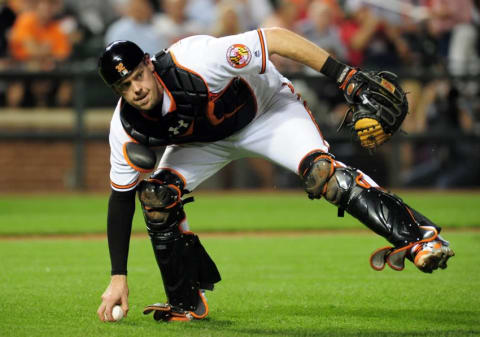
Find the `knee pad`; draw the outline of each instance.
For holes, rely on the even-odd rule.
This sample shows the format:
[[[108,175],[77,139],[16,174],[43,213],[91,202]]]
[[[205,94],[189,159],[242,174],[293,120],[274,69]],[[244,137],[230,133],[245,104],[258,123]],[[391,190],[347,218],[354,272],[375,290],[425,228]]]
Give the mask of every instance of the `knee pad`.
[[[310,154],[303,159],[299,166],[299,173],[303,181],[305,191],[306,191],[310,199],[319,199],[325,193],[328,181],[334,173],[335,167],[333,155],[319,151]]]
[[[168,171],[161,171],[150,178],[141,182],[138,188],[138,195],[142,208],[147,228],[151,233],[161,233],[168,229],[174,229],[185,217],[183,210],[183,203],[181,198],[184,192],[184,185],[182,180],[176,175]]]
[[[338,206],[347,203],[348,199],[354,190],[356,185],[360,184],[361,173],[353,168],[340,165],[336,162],[333,155],[322,152],[316,152],[307,156],[302,162],[299,169],[303,180],[305,190],[310,199],[318,199],[323,196],[328,201]]]

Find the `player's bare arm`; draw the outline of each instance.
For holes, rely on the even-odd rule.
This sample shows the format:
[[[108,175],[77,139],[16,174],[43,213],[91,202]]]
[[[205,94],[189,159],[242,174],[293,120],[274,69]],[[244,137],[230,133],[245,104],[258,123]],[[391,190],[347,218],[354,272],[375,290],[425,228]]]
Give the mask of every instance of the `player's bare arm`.
[[[264,29],[266,37],[268,50],[270,54],[276,54],[285,57],[303,64],[317,71],[321,70],[330,54],[326,50],[299,35],[289,30],[281,28],[275,27],[273,28],[268,28]]]

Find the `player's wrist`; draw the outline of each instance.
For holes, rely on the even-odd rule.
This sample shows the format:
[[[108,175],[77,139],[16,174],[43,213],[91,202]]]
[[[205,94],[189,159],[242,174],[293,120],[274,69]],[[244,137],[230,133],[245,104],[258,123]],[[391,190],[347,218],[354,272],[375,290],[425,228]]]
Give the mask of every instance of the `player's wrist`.
[[[343,63],[338,61],[334,57],[329,56],[325,62],[320,70],[320,72],[329,78],[333,80],[340,86],[344,83],[348,76],[354,68],[351,67]]]

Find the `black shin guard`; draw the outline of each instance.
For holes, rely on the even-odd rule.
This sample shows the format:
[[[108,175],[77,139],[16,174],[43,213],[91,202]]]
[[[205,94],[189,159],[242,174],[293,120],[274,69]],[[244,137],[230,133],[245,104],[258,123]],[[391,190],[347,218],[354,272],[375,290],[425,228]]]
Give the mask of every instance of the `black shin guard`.
[[[213,290],[214,284],[220,281],[220,276],[215,264],[210,257],[200,242],[198,236],[192,233],[181,233],[175,230],[164,232],[157,232],[149,229],[149,232],[156,260],[161,272],[168,301],[168,303],[184,310],[195,311],[199,300],[198,290],[201,289]]]
[[[342,206],[350,214],[359,220],[376,233],[384,237],[396,247],[402,247],[407,245],[412,242],[421,241],[424,237],[426,231],[419,226],[427,226],[435,228],[438,234],[441,229],[425,217],[405,204],[399,197],[376,188],[362,189],[357,195]]]
[[[194,311],[201,301],[199,293],[200,289],[213,290],[213,285],[221,279],[215,264],[207,253],[196,235],[191,232],[184,232],[180,227],[181,222],[185,219],[181,197],[183,189],[183,184],[177,176],[167,171],[162,171],[146,181],[142,182],[138,189],[146,223],[157,263],[160,269],[168,301],[171,306],[187,311]]]
[[[304,187],[310,198],[318,198],[322,196],[330,202],[338,206],[340,210],[345,210],[376,233],[384,237],[396,247],[402,247],[414,242],[422,240],[428,231],[421,228],[425,226],[433,227],[437,232],[441,230],[425,217],[405,204],[399,197],[384,191],[379,188],[371,187],[367,183],[362,181],[362,173],[353,168],[337,164],[331,154],[320,152],[308,154],[299,166],[299,170],[304,183]]]

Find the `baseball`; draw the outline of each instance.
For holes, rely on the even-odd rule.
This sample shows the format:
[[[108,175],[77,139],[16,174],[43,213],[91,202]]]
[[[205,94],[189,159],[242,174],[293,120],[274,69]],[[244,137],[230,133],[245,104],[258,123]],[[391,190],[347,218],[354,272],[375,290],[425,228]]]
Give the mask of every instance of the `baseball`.
[[[112,310],[112,316],[115,321],[118,321],[122,319],[124,315],[124,313],[120,305],[115,305]]]

